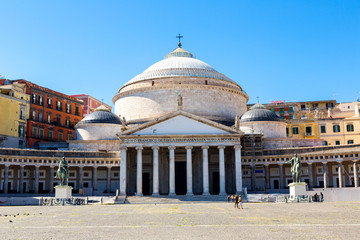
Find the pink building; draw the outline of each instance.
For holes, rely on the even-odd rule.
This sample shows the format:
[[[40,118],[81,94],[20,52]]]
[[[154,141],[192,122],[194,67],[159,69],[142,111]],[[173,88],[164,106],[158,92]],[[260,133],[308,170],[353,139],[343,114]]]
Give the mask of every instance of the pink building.
[[[71,95],[71,96],[83,101],[84,102],[83,113],[83,117],[93,112],[94,112],[95,109],[102,105],[103,105],[109,109],[111,112],[112,108],[112,107],[93,97],[89,95],[84,94],[80,94],[78,95]]]

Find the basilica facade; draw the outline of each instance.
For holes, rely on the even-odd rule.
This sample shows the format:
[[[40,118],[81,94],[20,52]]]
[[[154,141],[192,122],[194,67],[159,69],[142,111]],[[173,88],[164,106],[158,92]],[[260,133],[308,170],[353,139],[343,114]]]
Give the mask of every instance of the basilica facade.
[[[74,186],[75,191],[91,188],[95,193],[114,192],[118,189],[122,195],[207,195],[214,194],[224,195],[244,192],[244,188],[254,191],[286,191],[287,184],[291,182],[290,164],[286,162],[297,152],[304,168],[303,181],[307,182],[309,188],[359,186],[358,163],[360,152],[360,146],[321,146],[321,140],[291,139],[286,136],[286,124],[273,113],[257,102],[249,111],[246,105],[249,98],[240,85],[183,49],[180,44],[162,60],[154,64],[122,86],[113,98],[115,113],[111,112],[102,105],[76,125],[76,139],[69,141],[69,151],[0,149],[1,191],[5,193],[14,192],[53,193],[53,186],[59,182],[53,177],[56,169],[56,157],[66,156],[70,166],[70,184]]]

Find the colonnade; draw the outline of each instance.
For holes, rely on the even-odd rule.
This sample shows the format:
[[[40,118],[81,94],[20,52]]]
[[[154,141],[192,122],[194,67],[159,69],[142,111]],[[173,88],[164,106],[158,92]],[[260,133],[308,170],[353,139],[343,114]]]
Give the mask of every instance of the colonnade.
[[[172,196],[176,195],[175,186],[175,148],[186,148],[186,189],[186,195],[191,196],[193,195],[192,156],[192,152],[193,146],[168,146],[169,154],[169,180],[168,178],[169,185],[168,194]],[[208,150],[210,146],[206,145],[201,146],[202,152],[203,191],[201,195],[210,195],[209,188],[209,157]],[[126,175],[127,153],[128,147],[122,145],[121,149],[120,164],[120,194],[126,195],[127,188]],[[159,146],[152,146],[153,156],[153,189],[152,196],[159,196]],[[227,146],[217,145],[219,157],[219,177],[220,195],[226,195],[225,186],[225,159],[224,150]],[[241,145],[234,145],[235,159],[236,192],[238,193],[242,192],[242,180],[241,157]],[[142,156],[143,146],[136,146],[135,148],[137,152],[136,191],[137,196],[143,196],[142,181],[142,167],[143,169]]]

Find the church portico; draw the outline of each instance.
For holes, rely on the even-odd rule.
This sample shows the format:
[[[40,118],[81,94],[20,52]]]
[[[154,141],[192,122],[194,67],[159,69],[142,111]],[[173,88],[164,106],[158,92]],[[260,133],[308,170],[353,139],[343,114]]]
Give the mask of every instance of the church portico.
[[[235,188],[234,183],[242,181],[226,178],[226,173],[232,170],[226,171],[226,163],[233,162],[232,166],[236,166],[234,157],[239,150],[234,146],[238,146],[240,139],[240,134],[234,135],[229,135],[225,136],[173,136],[166,138],[159,136],[120,136],[121,146],[120,185],[120,189],[123,189],[121,185],[129,187],[124,191],[122,190],[121,194],[132,195],[136,193],[138,196],[143,194],[142,183],[142,178],[145,172],[149,172],[149,178],[151,189],[150,195],[156,196],[163,195],[209,195],[214,193],[223,195]],[[214,177],[217,173],[217,183],[214,184]],[[218,191],[214,190],[214,185],[220,188]],[[241,172],[240,170],[237,178],[241,178]],[[236,176],[232,172],[228,176]],[[241,155],[239,154],[240,162],[241,165]],[[136,175],[136,179],[134,182],[134,175]],[[129,167],[125,167],[125,162]],[[125,168],[126,172],[121,169]]]

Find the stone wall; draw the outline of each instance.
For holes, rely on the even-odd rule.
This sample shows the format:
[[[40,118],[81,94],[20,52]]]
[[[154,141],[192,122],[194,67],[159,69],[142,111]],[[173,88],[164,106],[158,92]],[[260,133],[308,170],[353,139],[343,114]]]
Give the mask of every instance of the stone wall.
[[[266,121],[256,121],[254,122],[242,122],[241,125],[240,129],[246,133],[247,134],[252,134],[253,129],[255,133],[262,133],[264,134],[263,138],[286,138],[286,123],[282,122]]]
[[[322,146],[322,140],[320,139],[301,139],[281,138],[270,138],[266,139],[267,138],[263,139],[263,145],[264,149],[279,149],[286,148],[303,147],[307,147]]]

